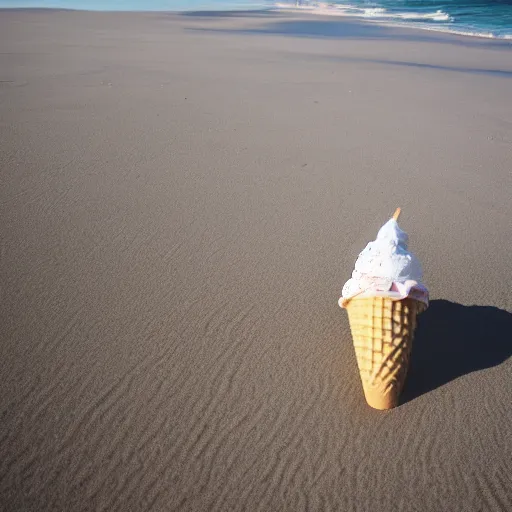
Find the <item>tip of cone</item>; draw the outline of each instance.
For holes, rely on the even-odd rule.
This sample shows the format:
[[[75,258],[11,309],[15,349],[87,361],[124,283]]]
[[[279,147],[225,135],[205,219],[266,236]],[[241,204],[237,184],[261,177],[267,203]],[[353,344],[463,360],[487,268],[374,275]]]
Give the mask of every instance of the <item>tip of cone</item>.
[[[380,410],[387,410],[395,408],[399,405],[399,395],[391,393],[392,394],[383,395],[377,392],[373,392],[366,389],[364,391],[366,402],[367,400],[368,405],[375,409]]]

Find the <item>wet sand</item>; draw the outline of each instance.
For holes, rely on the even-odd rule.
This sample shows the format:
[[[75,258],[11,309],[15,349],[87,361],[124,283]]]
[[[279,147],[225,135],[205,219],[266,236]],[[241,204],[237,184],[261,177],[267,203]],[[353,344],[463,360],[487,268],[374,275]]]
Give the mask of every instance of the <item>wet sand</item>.
[[[36,11],[0,11],[0,259],[0,504],[5,511],[164,511],[401,511],[503,511],[512,509],[511,463],[512,327],[511,271],[512,235],[512,44],[402,30],[327,18],[277,14],[119,14]],[[373,411],[364,402],[346,315],[336,304],[357,255],[398,205],[402,207],[401,223],[422,263],[433,303],[420,319],[403,405],[390,412]]]

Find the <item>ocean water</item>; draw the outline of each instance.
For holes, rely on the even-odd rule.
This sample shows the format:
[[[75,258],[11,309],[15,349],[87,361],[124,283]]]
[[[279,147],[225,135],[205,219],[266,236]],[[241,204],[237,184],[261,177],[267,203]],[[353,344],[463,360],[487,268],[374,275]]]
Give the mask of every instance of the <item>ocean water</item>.
[[[285,0],[278,3],[279,8],[284,9],[308,11],[320,14],[359,18],[381,23],[414,27],[431,30],[483,37],[512,39],[512,0],[361,0],[320,2],[312,0]]]
[[[176,11],[273,8],[281,10],[304,11],[320,14],[363,19],[372,22],[415,27],[430,30],[493,38],[500,38],[512,40],[512,0],[351,0],[347,2],[340,0],[325,1],[309,0],[0,0],[0,7],[17,7],[60,8],[94,10],[161,11]]]

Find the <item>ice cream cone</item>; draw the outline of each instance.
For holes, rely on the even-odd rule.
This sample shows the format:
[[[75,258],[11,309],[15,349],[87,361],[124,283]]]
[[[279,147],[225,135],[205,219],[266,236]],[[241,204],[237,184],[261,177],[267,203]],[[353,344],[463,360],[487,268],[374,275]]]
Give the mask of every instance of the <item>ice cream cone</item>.
[[[407,373],[415,328],[417,315],[423,311],[426,307],[422,302],[408,298],[400,300],[393,300],[387,297],[355,298],[347,302],[346,306],[348,313],[355,351],[366,400],[371,407],[378,409],[389,409],[397,406]]]

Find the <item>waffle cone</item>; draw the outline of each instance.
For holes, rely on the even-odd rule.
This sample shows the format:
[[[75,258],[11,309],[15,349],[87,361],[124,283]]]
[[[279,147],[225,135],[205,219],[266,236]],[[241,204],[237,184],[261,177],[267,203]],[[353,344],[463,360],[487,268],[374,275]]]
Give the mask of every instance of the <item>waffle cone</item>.
[[[357,360],[365,396],[369,405],[377,409],[389,409],[397,406],[407,373],[416,323],[416,316],[425,309],[424,303],[409,298],[395,301],[385,297],[370,297],[368,298],[355,298],[346,304]]]

